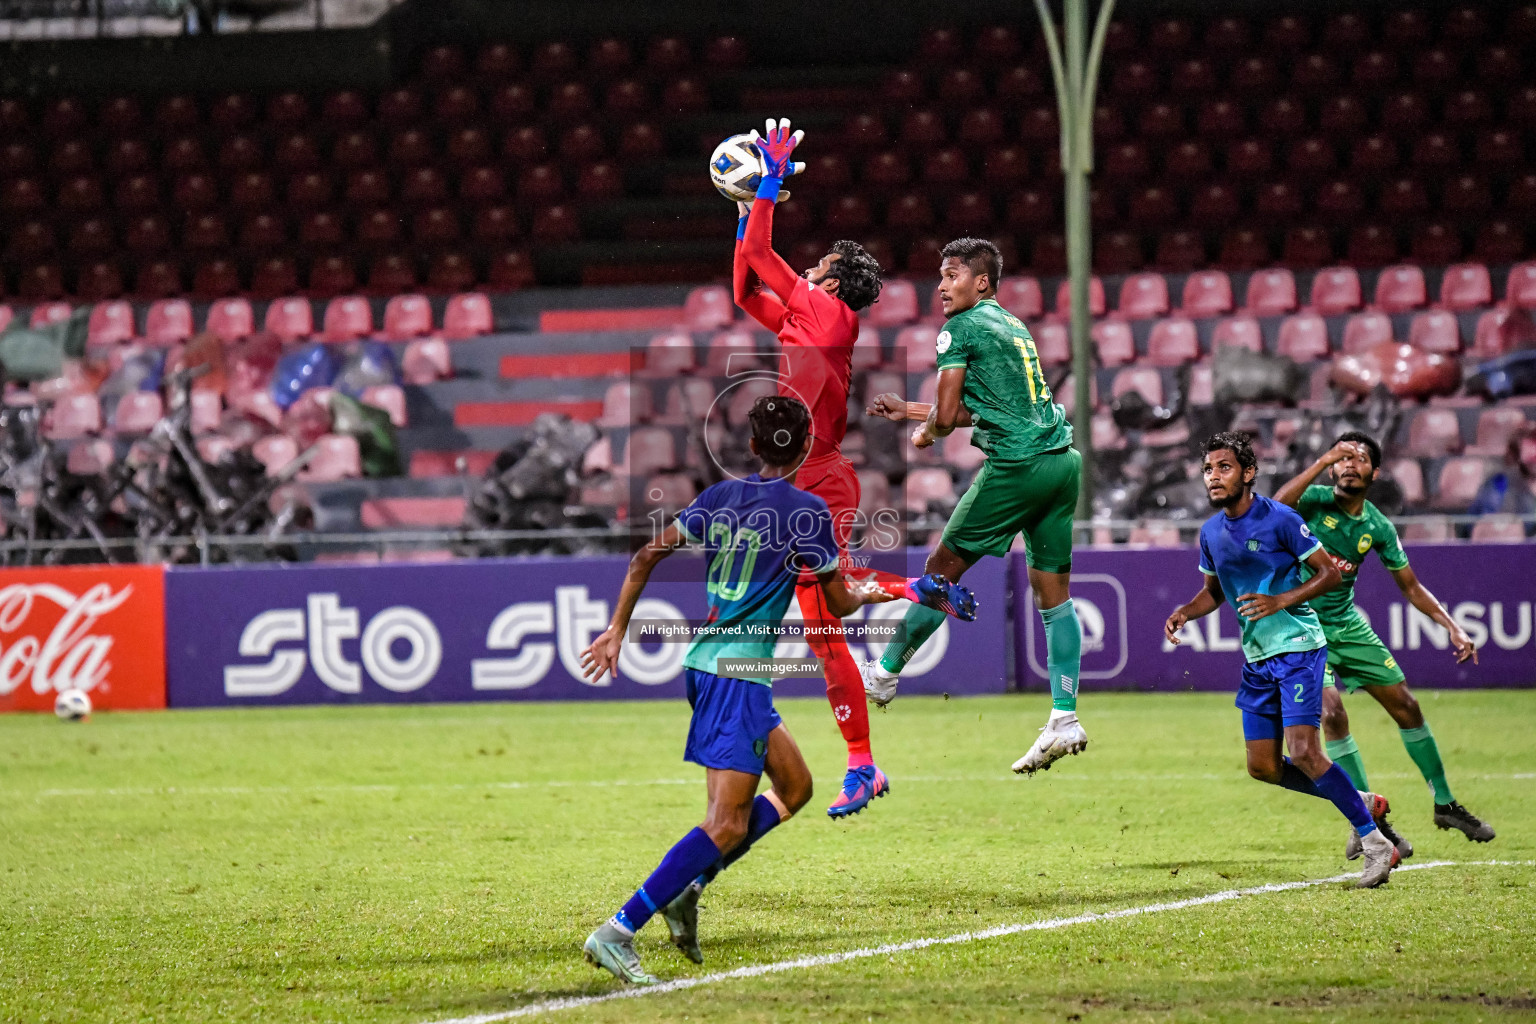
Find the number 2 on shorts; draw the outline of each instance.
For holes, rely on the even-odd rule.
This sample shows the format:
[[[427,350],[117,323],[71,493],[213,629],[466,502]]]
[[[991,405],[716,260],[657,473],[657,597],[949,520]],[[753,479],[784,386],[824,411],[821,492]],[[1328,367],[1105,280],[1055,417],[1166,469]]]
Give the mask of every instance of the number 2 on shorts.
[[[1295,693],[1294,702],[1299,703],[1303,702],[1303,692],[1305,684],[1298,683],[1293,685],[1295,686]]]

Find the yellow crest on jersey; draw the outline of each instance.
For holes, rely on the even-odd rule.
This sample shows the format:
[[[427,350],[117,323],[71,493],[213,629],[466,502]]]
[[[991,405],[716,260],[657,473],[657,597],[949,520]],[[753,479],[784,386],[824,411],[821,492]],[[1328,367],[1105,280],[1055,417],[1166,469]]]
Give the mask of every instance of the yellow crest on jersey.
[[[1372,543],[1372,536],[1367,533],[1361,537],[1357,544],[1357,552],[1363,555],[1370,550]]]
[[[1338,518],[1328,515],[1323,518],[1324,526],[1332,530],[1338,526]]]

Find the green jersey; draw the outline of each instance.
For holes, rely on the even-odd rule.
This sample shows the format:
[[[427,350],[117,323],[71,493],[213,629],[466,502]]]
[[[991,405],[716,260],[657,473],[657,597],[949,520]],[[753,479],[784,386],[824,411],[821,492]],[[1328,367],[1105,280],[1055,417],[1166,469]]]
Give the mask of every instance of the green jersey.
[[[1360,618],[1354,604],[1354,587],[1362,561],[1374,548],[1386,569],[1397,570],[1408,567],[1408,559],[1401,545],[1395,528],[1374,504],[1367,500],[1358,516],[1353,516],[1344,511],[1337,502],[1332,487],[1318,485],[1307,488],[1297,504],[1297,510],[1344,578],[1341,586],[1309,602],[1326,628],[1339,627]]]
[[[993,458],[1016,460],[1071,445],[1073,431],[1061,405],[1055,403],[1042,369],[1034,341],[1024,324],[989,297],[970,309],[951,316],[937,338],[937,366],[940,370],[963,367],[966,372],[962,398],[974,425],[971,443]]]

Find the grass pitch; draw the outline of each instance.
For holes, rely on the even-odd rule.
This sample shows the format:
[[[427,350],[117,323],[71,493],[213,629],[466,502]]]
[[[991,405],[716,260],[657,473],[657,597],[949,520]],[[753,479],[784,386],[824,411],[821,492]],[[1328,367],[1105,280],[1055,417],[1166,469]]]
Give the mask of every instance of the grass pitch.
[[[703,814],[702,772],[680,761],[687,707],[671,703],[324,708],[102,715],[78,727],[38,716],[0,717],[0,1020],[8,1022],[321,1022],[421,1024],[618,989],[617,981],[581,962],[580,943]],[[1090,695],[1082,702],[1090,749],[1031,780],[1007,772],[1047,714],[1038,696],[956,700],[903,698],[873,718],[876,755],[895,790],[852,821],[832,823],[822,813],[841,779],[841,743],[823,701],[783,701],[780,707],[818,777],[814,803],[710,887],[700,914],[707,965],[695,969],[667,944],[659,920],[637,942],[646,965],[663,979],[1342,873],[1345,827],[1331,806],[1246,779],[1238,715],[1227,695]],[[1536,867],[1521,864],[1408,871],[1372,893],[1333,884],[1191,908],[881,956],[554,1012],[537,1018],[565,1021],[1502,1020],[1530,1017],[1536,1001]],[[1349,702],[1373,785],[1393,799],[1395,823],[1417,846],[1413,862],[1536,859],[1536,691],[1421,694],[1459,798],[1500,831],[1487,847],[1430,827],[1430,799],[1387,718],[1366,698]]]

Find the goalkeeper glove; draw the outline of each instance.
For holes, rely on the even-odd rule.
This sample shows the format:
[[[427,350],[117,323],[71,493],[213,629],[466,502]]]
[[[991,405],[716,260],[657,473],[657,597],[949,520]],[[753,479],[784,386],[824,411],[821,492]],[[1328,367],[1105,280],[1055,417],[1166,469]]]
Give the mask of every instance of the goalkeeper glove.
[[[753,141],[762,155],[765,169],[760,181],[757,197],[777,201],[785,178],[805,170],[804,162],[793,162],[791,158],[794,150],[804,137],[804,132],[800,130],[790,133],[790,123],[788,119],[775,120],[771,118],[767,122],[767,136],[762,138],[755,130],[751,133]]]

